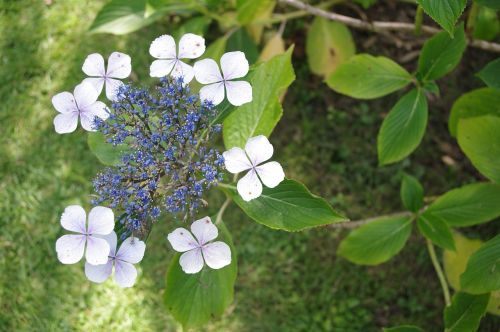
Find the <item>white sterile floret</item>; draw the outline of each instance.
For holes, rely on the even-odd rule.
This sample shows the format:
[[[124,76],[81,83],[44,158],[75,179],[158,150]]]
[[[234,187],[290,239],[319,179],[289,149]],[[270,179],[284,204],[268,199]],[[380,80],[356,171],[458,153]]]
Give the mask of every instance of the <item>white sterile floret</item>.
[[[179,262],[183,271],[189,274],[197,273],[202,270],[205,262],[211,269],[219,269],[231,264],[231,251],[229,246],[225,243],[220,241],[210,242],[218,237],[218,230],[209,217],[205,217],[192,223],[190,232],[184,228],[178,228],[169,234],[167,238],[175,251],[184,253],[180,257]]]
[[[106,109],[106,105],[102,102],[97,100],[99,94],[91,84],[87,82],[83,82],[75,87],[73,94],[69,92],[61,92],[52,97],[52,103],[55,109],[60,113],[55,117],[53,122],[56,132],[60,134],[70,133],[76,130],[79,116],[82,128],[88,131],[95,131],[93,124],[94,118],[98,117],[104,120],[108,118],[109,114]]]
[[[236,51],[225,53],[220,60],[220,64],[222,71],[222,75],[216,62],[212,59],[205,59],[198,61],[194,64],[194,74],[198,82],[207,85],[200,89],[200,98],[202,101],[207,100],[211,101],[215,106],[219,104],[223,101],[226,90],[228,101],[235,106],[239,106],[252,101],[252,87],[247,81],[235,81],[233,80],[246,76],[249,70],[249,64],[243,52]]]
[[[100,54],[96,53],[88,55],[82,67],[83,72],[91,77],[84,79],[84,82],[92,84],[100,96],[105,83],[106,86],[106,97],[110,100],[115,100],[118,89],[124,83],[118,79],[125,79],[131,74],[131,59],[129,55],[118,52],[112,52],[108,59],[107,68],[105,68],[104,59]]]
[[[282,166],[277,162],[273,161],[260,165],[271,158],[273,154],[273,147],[265,136],[259,135],[248,140],[245,146],[245,150],[235,147],[223,153],[224,160],[226,168],[229,172],[235,174],[248,170],[250,171],[237,182],[237,190],[239,194],[245,201],[249,201],[260,196],[262,192],[262,186],[261,181],[266,186],[270,188],[276,187],[285,177]]]
[[[184,84],[190,83],[194,76],[193,67],[180,60],[181,59],[194,59],[200,57],[205,51],[205,41],[203,37],[191,33],[187,33],[180,38],[178,53],[174,38],[169,35],[163,35],[155,39],[151,44],[149,52],[152,56],[158,59],[153,62],[150,67],[150,77],[163,77],[170,74],[173,78],[178,78],[182,77]]]
[[[69,234],[61,236],[56,242],[56,250],[58,258],[63,264],[73,264],[79,262],[85,253],[86,261],[92,264],[106,264],[110,250],[108,242],[99,236],[110,234],[113,230],[114,226],[114,215],[112,210],[108,208],[100,206],[94,207],[90,212],[88,218],[88,225],[86,222],[86,212],[80,205],[72,205],[65,208],[60,221],[63,228],[77,234]]]
[[[113,231],[108,235],[101,237],[106,240],[110,247],[110,251],[107,259],[107,263],[99,265],[94,265],[87,262],[85,265],[85,274],[90,281],[97,283],[101,283],[108,279],[112,273],[114,265],[115,275],[114,273],[115,282],[121,287],[131,287],[134,285],[137,275],[137,271],[133,264],[139,263],[143,258],[146,246],[145,243],[137,238],[131,237],[124,240],[117,252],[117,234]]]

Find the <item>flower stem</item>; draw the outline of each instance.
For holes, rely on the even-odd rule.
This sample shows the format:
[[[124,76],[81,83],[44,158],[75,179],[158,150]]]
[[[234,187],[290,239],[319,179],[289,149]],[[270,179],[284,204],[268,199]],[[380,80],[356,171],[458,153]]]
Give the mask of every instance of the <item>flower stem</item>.
[[[437,258],[436,253],[434,247],[432,243],[429,239],[426,239],[427,246],[428,252],[439,280],[443,291],[443,294],[446,306],[449,306],[451,303],[450,298],[450,294],[448,285],[442,269],[440,264]]]
[[[417,8],[415,18],[415,35],[417,36],[421,35],[422,31],[423,15],[423,10],[422,6],[419,5]]]
[[[216,218],[215,224],[218,225],[222,220],[223,213],[224,213],[226,208],[228,207],[232,200],[231,198],[227,197],[225,201],[219,210],[219,211]]]

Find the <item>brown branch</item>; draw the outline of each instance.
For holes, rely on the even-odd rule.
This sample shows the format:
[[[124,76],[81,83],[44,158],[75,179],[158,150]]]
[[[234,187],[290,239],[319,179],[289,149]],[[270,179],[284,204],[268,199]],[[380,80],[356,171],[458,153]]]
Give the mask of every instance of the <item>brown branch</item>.
[[[392,30],[414,32],[416,27],[413,23],[376,21],[368,22],[362,20],[328,11],[315,7],[298,0],[279,0],[279,2],[289,5],[298,9],[306,11],[310,14],[326,18],[327,19],[343,23],[348,26],[355,28],[379,33]],[[500,44],[474,39],[469,39],[469,46],[488,51],[500,53]],[[436,34],[442,30],[431,26],[421,25],[421,33]]]

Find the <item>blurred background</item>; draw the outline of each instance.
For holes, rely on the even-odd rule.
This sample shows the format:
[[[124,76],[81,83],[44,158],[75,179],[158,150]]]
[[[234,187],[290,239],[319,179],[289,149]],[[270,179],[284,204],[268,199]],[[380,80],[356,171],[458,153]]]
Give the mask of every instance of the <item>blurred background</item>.
[[[90,209],[91,180],[102,167],[86,145],[86,133],[80,129],[69,135],[56,135],[52,123],[55,114],[50,97],[61,91],[69,91],[84,78],[81,68],[86,55],[97,52],[106,56],[116,50],[132,56],[133,81],[150,84],[149,67],[152,60],[148,52],[150,41],[162,34],[175,34],[183,21],[166,15],[151,25],[127,35],[89,34],[89,27],[106,1],[66,0],[1,0],[0,5],[0,331],[174,331],[180,329],[163,305],[164,275],[173,252],[165,239],[170,227],[167,221],[158,223],[148,241],[137,284],[132,289],[119,289],[112,280],[96,286],[85,279],[83,263],[67,266],[59,263],[54,249],[56,240],[63,232],[59,224],[60,214],[68,204],[78,204]],[[347,232],[323,227],[299,233],[275,231],[253,222],[232,205],[223,216],[238,249],[239,267],[234,303],[222,318],[205,327],[206,331],[379,331],[381,327],[412,323],[430,331],[442,331],[442,294],[422,238],[414,233],[403,251],[389,262],[376,267],[358,267],[335,255],[337,245]],[[283,36],[286,46],[294,44],[293,63],[297,78],[288,90],[283,105],[284,115],[271,137],[276,153],[275,157],[284,167],[288,176],[301,181],[353,220],[403,210],[398,193],[403,170],[420,178],[428,195],[438,195],[454,187],[481,179],[448,133],[447,122],[450,106],[460,94],[482,85],[474,75],[495,55],[469,47],[458,69],[439,82],[442,96],[431,101],[429,127],[422,143],[409,160],[382,168],[377,165],[376,137],[382,119],[403,92],[368,102],[358,101],[336,94],[308,69],[305,51],[305,34],[313,17],[305,16],[287,23]],[[407,56],[412,51],[379,35],[352,30],[358,51],[391,57],[411,72],[416,68],[416,56]],[[405,20],[415,6],[404,2],[381,0],[366,12],[372,19]],[[468,236],[480,238],[500,229],[498,220],[485,226],[468,229]],[[499,317],[487,315],[479,331],[499,331]],[[216,211],[223,194],[214,189],[210,194],[210,214]],[[210,25],[205,36],[208,45],[220,36],[216,26]],[[288,12],[290,8],[277,6],[276,11]]]

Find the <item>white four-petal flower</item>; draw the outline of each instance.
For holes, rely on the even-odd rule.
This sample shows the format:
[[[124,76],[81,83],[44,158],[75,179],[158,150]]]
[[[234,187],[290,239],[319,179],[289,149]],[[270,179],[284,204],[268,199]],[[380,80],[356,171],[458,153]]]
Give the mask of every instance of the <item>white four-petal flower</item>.
[[[85,265],[85,274],[90,281],[97,283],[103,283],[112,274],[113,266],[114,266],[115,273],[114,277],[117,284],[122,287],[131,287],[134,285],[137,275],[137,271],[133,264],[139,263],[142,259],[146,248],[145,243],[137,238],[131,237],[128,238],[123,241],[117,252],[117,235],[113,230],[109,235],[103,236],[110,246],[110,250],[107,263],[100,265],[93,265],[87,262]]]
[[[175,39],[169,35],[163,35],[155,39],[151,44],[149,51],[151,55],[159,60],[153,61],[150,67],[150,77],[163,77],[169,75],[169,74],[175,78],[179,78],[182,77],[184,84],[190,83],[194,76],[193,67],[180,60],[181,59],[194,59],[200,57],[205,51],[205,41],[203,37],[191,33],[187,33],[180,38],[179,45],[179,49],[177,53]]]
[[[209,243],[218,237],[218,230],[209,217],[205,217],[192,223],[190,232],[184,228],[178,228],[171,232],[167,237],[174,250],[183,253],[180,257],[179,262],[183,271],[189,274],[199,273],[204,265],[204,261],[211,269],[219,269],[228,265],[231,263],[231,249],[226,243],[219,241]]]
[[[239,106],[252,101],[252,87],[247,81],[233,81],[236,79],[244,77],[249,71],[249,64],[243,52],[239,51],[225,53],[220,60],[222,75],[216,62],[212,59],[205,59],[198,61],[194,64],[194,74],[198,82],[206,85],[200,89],[200,100],[209,100],[215,105],[220,104],[224,98],[226,89],[228,101],[235,106]]]
[[[273,188],[277,186],[280,182],[284,180],[285,175],[282,166],[277,162],[273,161],[260,165],[271,158],[273,154],[273,147],[265,136],[259,135],[248,140],[245,146],[245,150],[235,147],[223,153],[226,168],[229,172],[236,174],[248,170],[250,171],[237,182],[237,190],[240,195],[245,201],[249,201],[260,196],[262,192],[262,186],[261,182],[268,187]]]
[[[55,109],[60,113],[54,118],[54,122],[55,131],[60,134],[66,133],[70,133],[76,130],[78,122],[78,118],[80,118],[82,128],[88,131],[96,131],[93,127],[93,122],[95,117],[98,117],[104,120],[108,118],[109,115],[106,109],[106,105],[102,102],[97,100],[99,94],[91,84],[86,82],[83,82],[76,86],[73,94],[67,91],[56,94],[52,99],[52,103]]]
[[[124,83],[118,79],[125,79],[131,74],[131,59],[129,55],[118,52],[112,52],[108,59],[107,68],[105,68],[104,59],[100,54],[94,53],[87,56],[82,67],[84,73],[92,77],[86,78],[83,82],[91,83],[99,94],[101,93],[105,83],[106,86],[106,95],[109,100],[115,100],[118,88]]]
[[[86,212],[80,205],[72,205],[65,208],[60,221],[63,228],[76,233],[61,236],[56,242],[56,250],[59,260],[64,264],[73,264],[79,262],[85,253],[86,261],[91,264],[106,264],[110,250],[109,242],[97,236],[106,235],[112,232],[114,227],[114,215],[112,210],[108,208],[100,206],[94,207],[90,212],[88,218],[88,226],[86,222]]]

